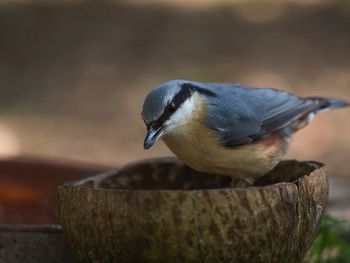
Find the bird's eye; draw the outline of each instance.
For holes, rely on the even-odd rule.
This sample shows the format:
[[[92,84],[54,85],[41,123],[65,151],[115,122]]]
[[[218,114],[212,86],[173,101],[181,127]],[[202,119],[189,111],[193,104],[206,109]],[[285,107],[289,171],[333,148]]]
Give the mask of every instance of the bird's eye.
[[[176,110],[175,104],[172,102],[171,101],[168,105],[168,111],[172,113],[173,112]]]

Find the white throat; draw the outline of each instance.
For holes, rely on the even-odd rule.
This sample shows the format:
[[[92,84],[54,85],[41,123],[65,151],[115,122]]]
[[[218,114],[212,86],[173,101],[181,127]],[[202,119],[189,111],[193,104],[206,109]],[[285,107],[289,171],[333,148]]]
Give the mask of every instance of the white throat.
[[[195,93],[184,102],[182,104],[177,110],[165,123],[166,128],[164,132],[166,135],[166,133],[175,132],[179,130],[177,129],[185,125],[189,122],[190,122],[195,112],[197,107],[198,98],[199,94],[195,92]]]

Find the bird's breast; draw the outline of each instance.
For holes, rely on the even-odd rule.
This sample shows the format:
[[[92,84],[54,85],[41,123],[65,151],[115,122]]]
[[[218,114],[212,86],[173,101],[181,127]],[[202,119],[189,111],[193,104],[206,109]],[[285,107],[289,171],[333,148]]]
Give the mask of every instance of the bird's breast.
[[[231,148],[227,148],[221,145],[218,137],[215,131],[208,128],[205,124],[207,116],[206,104],[204,100],[199,99],[196,110],[191,119],[185,124],[178,128],[166,134],[163,139],[172,152],[180,159],[194,169],[203,172],[226,175],[237,178],[243,178],[248,177],[257,178],[263,175],[272,169],[280,160],[286,151],[287,141],[283,138],[276,134],[272,135],[261,141],[246,145]]]
[[[232,148],[225,148],[219,145],[215,138],[210,135],[203,137],[197,134],[196,136],[190,135],[180,135],[169,135],[164,138],[164,141],[173,153],[176,155],[188,165],[194,169],[203,172],[226,175],[237,178],[241,178],[248,177],[257,178],[267,173],[275,167],[285,153],[287,144],[285,141],[277,138],[269,138],[268,141],[263,141],[243,146]]]

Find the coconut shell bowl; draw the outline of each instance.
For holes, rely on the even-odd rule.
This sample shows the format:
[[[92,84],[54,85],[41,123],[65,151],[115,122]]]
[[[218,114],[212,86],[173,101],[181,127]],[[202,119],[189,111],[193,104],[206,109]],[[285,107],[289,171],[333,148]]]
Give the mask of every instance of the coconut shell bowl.
[[[175,158],[164,158],[143,161],[127,165],[117,170],[62,185],[58,190],[59,218],[70,244],[82,262],[239,262],[301,262],[317,234],[328,197],[328,182],[324,165],[314,162],[283,161],[275,169],[260,180],[254,186],[244,187],[231,187],[231,181],[229,177],[204,174],[194,171]]]

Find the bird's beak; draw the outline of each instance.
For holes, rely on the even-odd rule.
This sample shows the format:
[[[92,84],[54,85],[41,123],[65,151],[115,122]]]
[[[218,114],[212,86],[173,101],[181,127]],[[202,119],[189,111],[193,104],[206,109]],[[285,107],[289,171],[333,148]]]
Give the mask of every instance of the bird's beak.
[[[158,125],[160,124],[155,123],[148,128],[148,131],[144,141],[144,149],[146,149],[146,150],[152,147],[153,145],[159,138],[163,133],[164,127],[163,125]]]

